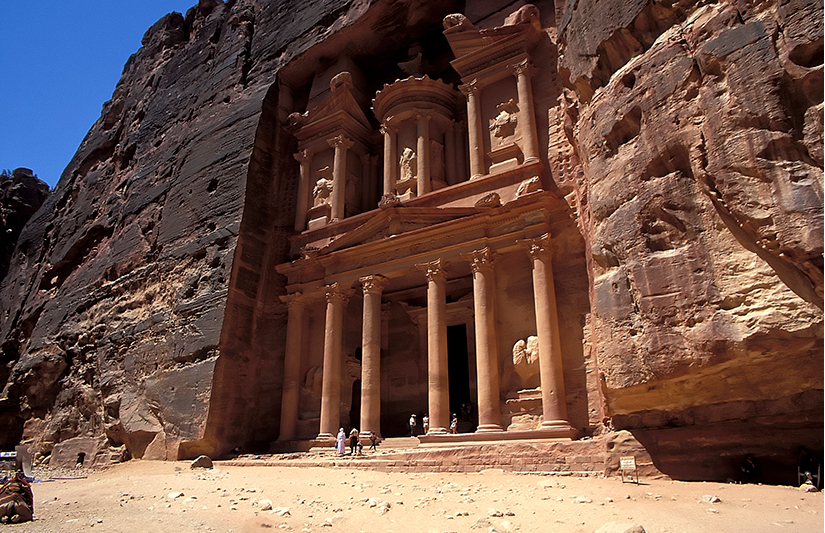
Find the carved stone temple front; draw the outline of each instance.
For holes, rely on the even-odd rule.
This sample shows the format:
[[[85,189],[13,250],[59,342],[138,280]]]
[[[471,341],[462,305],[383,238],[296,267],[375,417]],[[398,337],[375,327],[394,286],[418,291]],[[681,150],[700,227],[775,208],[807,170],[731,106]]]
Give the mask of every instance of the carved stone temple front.
[[[403,436],[411,413],[430,417],[428,439],[507,439],[573,437],[578,431],[569,418],[564,367],[582,354],[564,354],[554,271],[557,260],[577,238],[565,203],[546,187],[548,167],[540,152],[533,84],[553,87],[555,71],[535,66],[532,55],[544,35],[536,8],[528,4],[499,26],[479,30],[461,13],[445,17],[443,35],[453,57],[438,70],[426,58],[446,53],[416,44],[379,89],[371,92],[363,69],[345,56],[314,76],[306,108],[292,111],[289,128],[297,140],[299,169],[292,260],[276,267],[286,278],[288,316],[279,440],[333,439],[340,426],[383,436]],[[513,343],[529,337],[535,340],[537,380],[527,383],[513,365]],[[460,434],[449,436],[453,414],[459,421]]]

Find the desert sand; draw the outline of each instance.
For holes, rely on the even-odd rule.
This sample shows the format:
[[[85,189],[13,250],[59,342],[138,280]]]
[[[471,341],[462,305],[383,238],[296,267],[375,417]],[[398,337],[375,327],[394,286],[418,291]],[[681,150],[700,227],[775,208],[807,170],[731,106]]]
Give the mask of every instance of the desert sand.
[[[670,481],[665,479],[642,479],[639,485],[611,478],[526,474],[489,470],[478,473],[394,473],[340,468],[244,467],[215,463],[213,469],[192,469],[189,462],[155,462],[136,460],[102,470],[78,470],[52,474],[52,480],[33,483],[36,520],[25,524],[0,526],[0,531],[9,533],[102,531],[109,532],[258,532],[262,531],[415,533],[422,532],[593,532],[612,523],[641,525],[646,532],[823,532],[823,498],[820,492],[806,492],[796,487]]]

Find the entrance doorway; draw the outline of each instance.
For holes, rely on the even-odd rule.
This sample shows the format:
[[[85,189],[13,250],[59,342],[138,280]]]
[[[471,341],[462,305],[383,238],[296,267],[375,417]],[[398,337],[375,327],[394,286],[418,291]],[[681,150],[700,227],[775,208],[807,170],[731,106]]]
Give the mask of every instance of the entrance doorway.
[[[447,327],[447,339],[449,386],[450,412],[458,415],[458,432],[467,433],[475,431],[477,424],[477,413],[473,406],[470,388],[470,381],[469,360],[467,340],[467,324],[458,324]]]
[[[361,432],[360,423],[361,397],[361,380],[355,380],[352,385],[352,391],[351,408],[349,412],[349,416],[350,428],[358,428]]]

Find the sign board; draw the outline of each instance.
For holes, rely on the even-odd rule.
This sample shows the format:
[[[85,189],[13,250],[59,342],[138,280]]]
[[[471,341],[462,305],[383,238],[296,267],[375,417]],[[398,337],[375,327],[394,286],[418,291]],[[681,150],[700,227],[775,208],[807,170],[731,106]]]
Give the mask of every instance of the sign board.
[[[636,463],[635,456],[627,456],[625,457],[620,457],[620,465],[622,481],[624,484],[625,480],[625,476],[627,476],[629,482],[639,483],[638,473]]]

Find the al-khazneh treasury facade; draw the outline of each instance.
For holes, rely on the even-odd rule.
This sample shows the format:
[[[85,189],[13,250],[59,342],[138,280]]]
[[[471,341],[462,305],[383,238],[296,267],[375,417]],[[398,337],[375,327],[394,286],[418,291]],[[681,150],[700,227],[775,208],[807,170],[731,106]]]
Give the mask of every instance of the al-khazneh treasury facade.
[[[550,187],[545,151],[550,140],[538,137],[535,86],[547,97],[561,86],[554,68],[538,65],[532,56],[544,37],[536,8],[528,4],[509,16],[502,26],[478,30],[460,13],[445,17],[443,34],[452,53],[449,63],[431,64],[425,59],[439,54],[418,43],[409,49],[408,60],[397,64],[408,76],[390,76],[371,92],[368,74],[344,53],[324,71],[315,74],[305,110],[297,109],[289,118],[290,131],[297,140],[300,173],[291,260],[276,267],[287,278],[288,317],[279,440],[332,439],[342,426],[387,437],[407,434],[410,414],[429,415],[430,438],[473,440],[572,437],[599,413],[582,347],[587,288],[582,240],[568,206]],[[459,420],[460,436],[448,436],[453,413]]]

